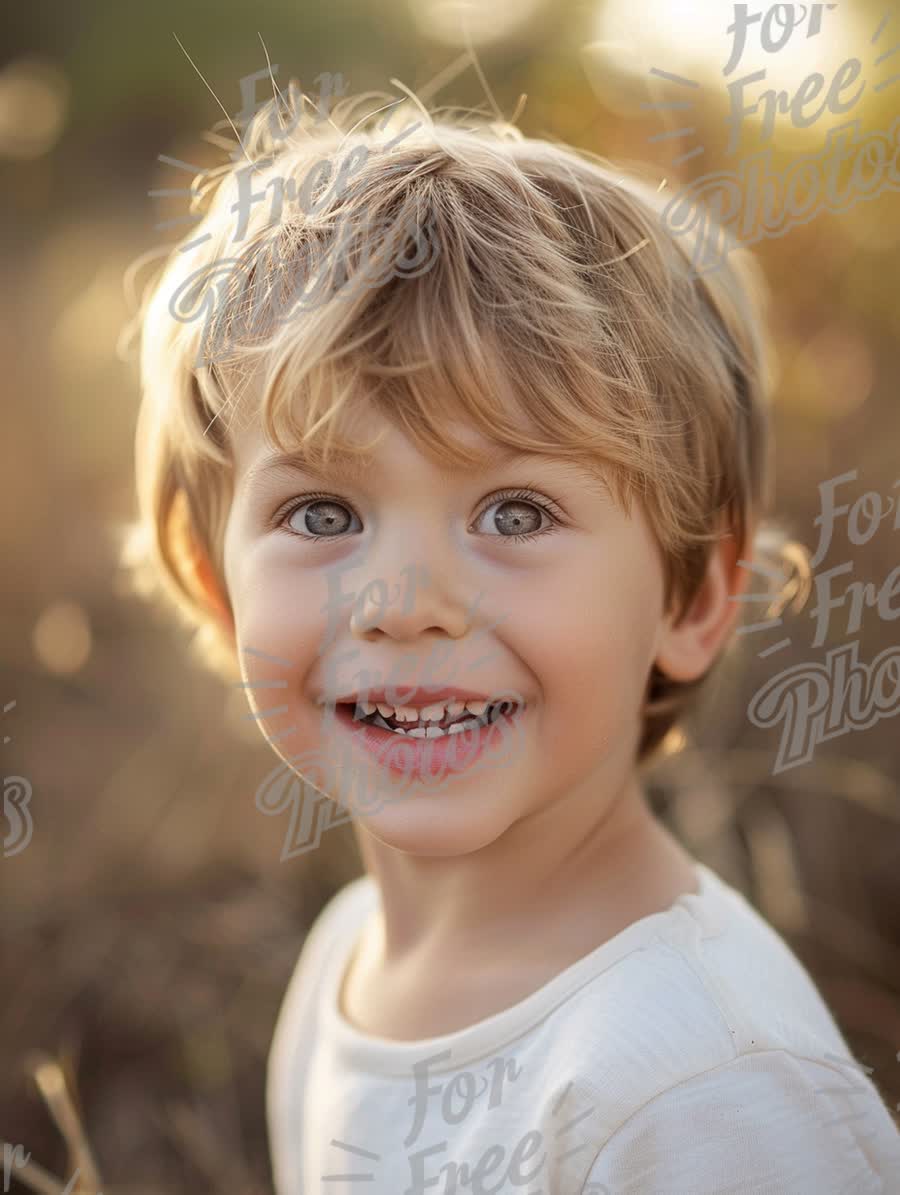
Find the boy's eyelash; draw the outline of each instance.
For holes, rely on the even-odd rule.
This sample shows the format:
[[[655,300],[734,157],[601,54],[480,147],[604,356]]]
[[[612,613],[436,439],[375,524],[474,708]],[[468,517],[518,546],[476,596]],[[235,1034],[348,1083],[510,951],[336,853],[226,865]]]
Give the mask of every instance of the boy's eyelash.
[[[554,503],[531,490],[524,489],[502,491],[490,496],[490,500],[482,507],[475,521],[479,520],[484,511],[499,503],[516,500],[526,501],[544,511],[553,520],[549,525],[534,532],[509,536],[496,535],[489,537],[502,542],[527,542],[559,529],[564,519],[563,513]]]
[[[544,511],[553,521],[550,525],[533,532],[511,536],[496,535],[489,537],[504,542],[526,542],[558,529],[564,519],[564,514],[556,504],[531,490],[526,489],[503,490],[490,496],[490,500],[482,507],[474,521],[478,522],[482,514],[491,507],[505,501],[522,500],[536,506]],[[272,527],[281,529],[296,511],[306,505],[318,501],[329,501],[349,507],[349,503],[332,494],[320,493],[309,493],[292,502],[287,508],[281,508],[272,519]],[[307,533],[288,532],[311,542],[339,539],[341,536],[324,536]]]
[[[276,529],[286,528],[287,523],[294,513],[305,505],[317,501],[328,501],[349,507],[348,503],[334,495],[323,493],[314,492],[303,495],[299,500],[294,500],[286,507],[280,508],[273,517],[271,525]],[[302,534],[288,530],[288,534],[313,542],[332,539],[340,537],[321,536],[308,533]]]

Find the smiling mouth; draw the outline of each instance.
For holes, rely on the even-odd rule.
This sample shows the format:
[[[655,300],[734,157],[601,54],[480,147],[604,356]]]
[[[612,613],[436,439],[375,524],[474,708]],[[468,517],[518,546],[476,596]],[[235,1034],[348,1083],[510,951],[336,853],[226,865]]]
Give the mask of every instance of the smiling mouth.
[[[384,713],[375,703],[339,703],[336,708],[355,723],[367,725],[404,737],[430,739],[449,736],[467,731],[476,731],[497,721],[502,715],[511,716],[519,712],[524,706],[507,699],[492,703],[477,703],[485,706],[484,711],[477,715],[465,706],[461,712],[452,713],[445,709],[441,718],[424,718],[421,709],[415,719],[397,717],[395,712],[386,707]],[[411,711],[403,711],[408,715]],[[511,704],[515,707],[509,710]]]

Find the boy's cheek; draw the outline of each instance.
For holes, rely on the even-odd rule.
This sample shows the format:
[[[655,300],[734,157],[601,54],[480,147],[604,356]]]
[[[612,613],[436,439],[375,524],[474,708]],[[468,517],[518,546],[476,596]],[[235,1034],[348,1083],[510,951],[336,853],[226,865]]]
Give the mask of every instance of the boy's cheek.
[[[327,587],[321,575],[298,570],[296,556],[276,545],[241,545],[234,543],[234,553],[226,562],[226,574],[238,633],[247,646],[261,646],[265,642],[286,644],[293,655],[315,654],[325,634],[327,618]]]
[[[325,622],[318,609],[322,602],[321,596],[293,588],[281,590],[258,585],[239,595],[234,607],[239,640],[245,652],[245,665],[249,667],[253,660],[253,652],[264,652],[289,662],[293,671],[305,671],[315,659],[324,640]]]
[[[646,627],[638,628],[624,620],[611,618],[608,623],[598,610],[595,617],[581,623],[565,647],[557,642],[557,649],[544,663],[532,662],[532,670],[542,677],[542,686],[548,707],[547,716],[560,723],[559,733],[568,734],[570,727],[588,727],[591,734],[606,737],[618,733],[631,718],[642,701],[652,640]]]

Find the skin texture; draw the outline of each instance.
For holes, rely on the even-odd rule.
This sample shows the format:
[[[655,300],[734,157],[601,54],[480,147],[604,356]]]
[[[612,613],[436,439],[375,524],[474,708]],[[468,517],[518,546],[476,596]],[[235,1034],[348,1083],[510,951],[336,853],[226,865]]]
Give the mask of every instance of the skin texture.
[[[627,517],[597,478],[563,459],[533,456],[472,470],[449,471],[420,454],[399,431],[371,412],[359,430],[365,442],[384,428],[388,432],[361,475],[310,476],[262,467],[273,450],[255,425],[235,433],[235,490],[225,538],[225,571],[234,621],[226,617],[249,680],[287,680],[286,688],[249,691],[256,710],[288,704],[287,714],[258,719],[267,738],[293,725],[294,731],[272,745],[284,759],[323,747],[329,733],[314,699],[323,692],[358,688],[360,668],[402,681],[444,682],[480,692],[514,690],[526,699],[516,751],[504,766],[460,774],[438,791],[412,786],[404,797],[354,822],[365,866],[381,888],[383,912],[366,926],[344,979],[341,1011],[355,1027],[378,1036],[409,1041],[458,1030],[515,1003],[637,919],[666,908],[696,885],[690,857],[652,817],[636,769],[642,699],[652,663],[677,679],[690,680],[707,671],[731,630],[738,606],[727,598],[746,584],[733,537],[725,536],[713,552],[704,586],[681,621],[663,607],[663,563],[651,529],[637,504]],[[412,602],[344,604],[328,636],[328,572],[342,566],[341,591],[361,595],[369,582],[381,577],[391,593],[404,594],[413,561],[428,571]],[[310,510],[284,509],[310,493],[326,493],[348,509],[336,533],[318,543],[302,537]],[[514,502],[532,538],[516,543],[504,531],[502,490],[529,491]],[[457,425],[453,433],[487,451],[494,446]],[[445,664],[422,676],[435,648],[445,650]],[[290,664],[244,656],[248,646]],[[210,609],[222,611],[222,596],[208,588]],[[277,529],[271,519],[282,509],[290,523]],[[550,514],[530,507],[550,502]]]

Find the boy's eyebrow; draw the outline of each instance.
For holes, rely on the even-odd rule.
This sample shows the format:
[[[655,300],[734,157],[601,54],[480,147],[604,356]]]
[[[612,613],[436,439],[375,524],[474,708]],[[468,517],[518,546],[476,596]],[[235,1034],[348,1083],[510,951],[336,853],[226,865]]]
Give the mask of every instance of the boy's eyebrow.
[[[331,476],[343,475],[348,478],[358,477],[376,467],[359,458],[346,455],[337,455],[327,470],[320,468],[300,454],[279,452],[268,455],[249,468],[244,482],[249,488],[265,473],[303,473],[325,481]]]
[[[336,453],[328,469],[320,468],[297,452],[278,452],[266,456],[248,469],[245,480],[246,487],[252,487],[264,473],[304,473],[324,481],[336,476],[357,480],[368,474],[378,471],[377,463],[353,455]],[[481,456],[477,467],[493,468],[519,461],[542,459],[540,454],[521,450],[502,445],[495,445]],[[441,474],[448,477],[453,476],[453,471],[440,469]]]

